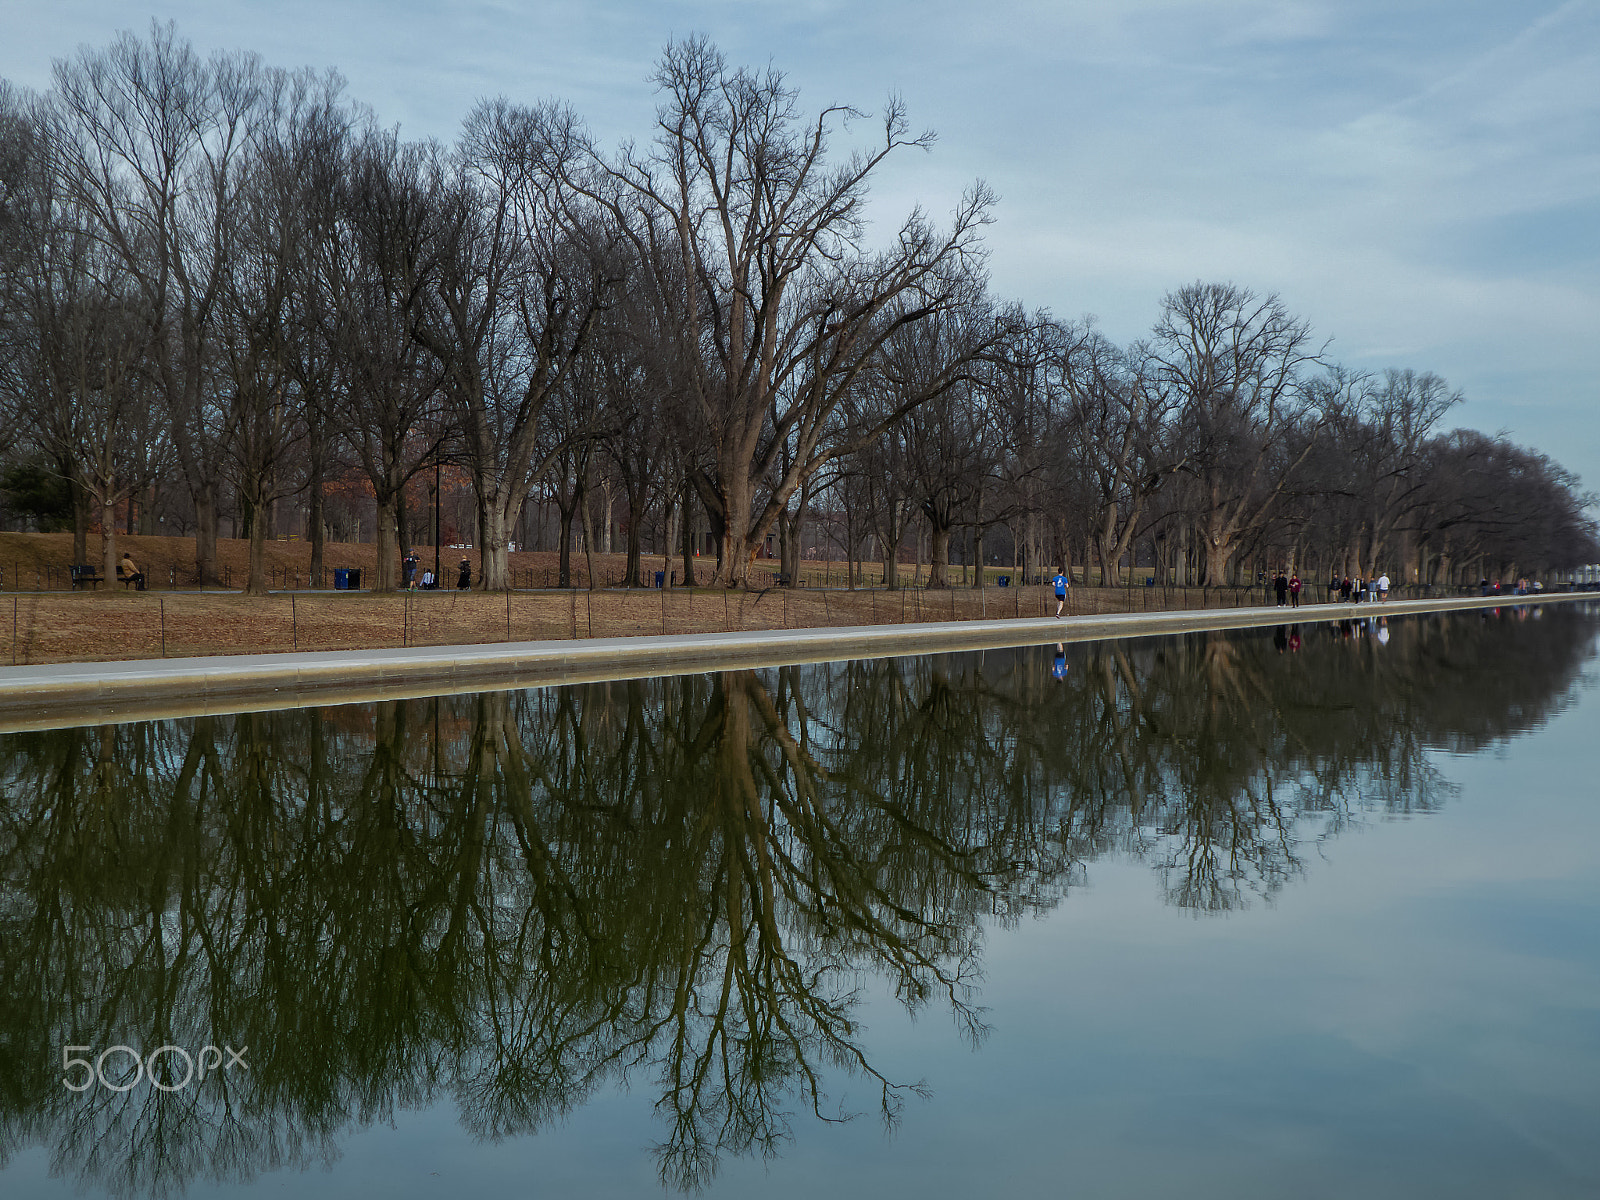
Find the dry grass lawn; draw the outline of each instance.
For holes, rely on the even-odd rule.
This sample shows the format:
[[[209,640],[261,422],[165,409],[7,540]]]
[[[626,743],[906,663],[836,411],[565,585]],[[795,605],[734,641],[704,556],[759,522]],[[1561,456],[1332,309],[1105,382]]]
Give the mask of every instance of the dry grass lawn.
[[[282,593],[262,598],[230,593],[101,591],[82,593],[25,593],[0,598],[0,636],[8,635],[11,663],[20,664],[267,652],[354,649],[667,634],[1043,616],[1056,609],[1048,588],[856,590],[809,588],[738,592],[704,589],[617,589],[492,593],[443,591],[382,595],[359,593]],[[1071,591],[1070,613],[1095,613],[1217,606],[1219,596],[1146,589],[1079,589]],[[1240,601],[1232,595],[1220,601],[1231,607]]]
[[[0,591],[70,590],[71,533],[32,534],[0,532]],[[323,568],[329,577],[320,581],[310,578],[310,544],[302,541],[277,540],[266,543],[266,560],[273,589],[306,589],[332,586],[331,572],[339,568],[360,568],[368,585],[376,573],[376,547],[365,543],[326,543]],[[149,590],[195,589],[195,539],[117,534],[116,553],[130,552],[146,577]],[[556,587],[560,557],[554,551],[510,553],[514,588]],[[218,539],[219,572],[228,588],[242,587],[248,574],[248,540]],[[842,586],[846,581],[846,564],[806,561],[800,567],[800,581],[807,586]],[[626,572],[626,554],[595,554],[595,573],[602,586],[621,584]],[[453,584],[461,557],[470,559],[475,579],[481,570],[478,552],[444,547],[440,556],[444,580]],[[574,586],[588,586],[586,557],[575,552],[570,563]],[[759,559],[752,571],[753,578],[765,584],[778,569],[778,563]],[[99,567],[102,561],[100,535],[89,535],[86,561]],[[865,563],[860,583],[882,585],[882,565]],[[902,581],[926,577],[927,567],[904,564],[900,572]],[[646,556],[642,567],[650,578],[663,567],[659,556]],[[714,563],[699,559],[697,582],[708,582]],[[431,547],[418,546],[423,568],[431,569],[434,555]],[[991,582],[1008,568],[990,568]],[[673,558],[674,571],[681,574],[681,559]]]
[[[193,573],[194,539],[118,535],[118,549],[128,548],[151,582],[142,594],[113,584],[90,591],[69,591],[70,534],[0,534],[0,638],[0,663],[26,664],[308,650],[330,650],[815,627],[1042,616],[1055,611],[1048,587],[846,589],[844,563],[804,563],[800,587],[736,592],[698,588],[544,590],[557,579],[555,553],[520,553],[510,556],[517,586],[541,588],[490,594],[449,590],[384,595],[306,590],[310,546],[300,542],[270,542],[268,562],[282,591],[264,598],[182,585]],[[1248,593],[1156,588],[1106,589],[1078,586],[1071,590],[1068,611],[1077,614],[1228,606],[1255,602]],[[329,544],[325,565],[374,570],[376,549],[372,545]],[[221,566],[238,581],[246,572],[248,543],[224,538],[218,542]],[[596,556],[597,576],[620,580],[626,565],[623,555]],[[760,563],[753,578],[764,581],[775,564]],[[581,585],[583,558],[575,555],[573,566]]]

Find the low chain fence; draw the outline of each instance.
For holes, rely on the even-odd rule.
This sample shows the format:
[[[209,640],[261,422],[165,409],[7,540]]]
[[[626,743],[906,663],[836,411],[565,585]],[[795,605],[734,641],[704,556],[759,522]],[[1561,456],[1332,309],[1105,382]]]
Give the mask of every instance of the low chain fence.
[[[1073,590],[1160,593],[1165,608],[1174,593],[1205,597],[1209,607],[1275,602],[1272,584],[1181,587],[1136,569],[1123,584],[1104,587],[1075,580]],[[266,584],[273,591],[362,590],[373,585],[371,565],[337,562],[337,555],[329,555],[333,563],[316,572],[297,566],[268,566]],[[72,568],[0,561],[0,592],[68,592],[78,590],[133,590],[129,582],[119,577],[97,579],[75,589]],[[647,562],[631,580],[626,567],[598,562],[593,573],[594,588],[698,587],[708,583],[715,568],[713,559],[698,561],[688,581],[677,557],[669,570]],[[858,566],[853,573],[842,564],[802,561],[793,586],[847,591],[883,589],[883,571],[879,564]],[[558,566],[509,566],[507,574],[511,591],[591,588],[589,564],[582,554],[574,555],[564,578]],[[193,591],[202,585],[194,568],[163,565],[145,567],[144,590]],[[1050,575],[991,567],[984,570],[989,588],[1048,586]],[[1479,586],[1396,584],[1390,597],[1413,598],[1484,594]],[[790,584],[788,577],[774,565],[759,559],[748,572],[747,587],[757,591]],[[931,586],[928,565],[903,564],[894,589],[946,591]],[[455,591],[460,569],[445,557],[431,590]],[[1301,602],[1318,602],[1337,597],[1324,582],[1305,580]],[[948,590],[973,589],[973,568],[948,567]],[[223,565],[217,579],[223,591],[244,587],[247,572]],[[422,558],[417,569],[418,580],[433,568],[431,558]],[[472,559],[472,578],[477,579],[480,566]],[[1125,603],[1142,606],[1147,600],[1129,598]],[[98,577],[99,558],[91,563]],[[1511,586],[1499,590],[1512,595]]]
[[[17,664],[298,651],[354,650],[419,646],[933,622],[997,620],[1054,616],[1059,603],[1049,585],[875,589],[770,587],[739,590],[682,587],[479,591],[441,590],[392,593],[282,592],[264,597],[212,592],[137,592],[21,593],[0,599],[0,622],[9,617],[10,662]],[[1272,588],[1078,587],[1069,589],[1062,615],[1270,606],[1276,601]],[[1402,587],[1391,592],[1391,599],[1441,592]],[[1302,595],[1300,608],[1314,611],[1326,597]]]

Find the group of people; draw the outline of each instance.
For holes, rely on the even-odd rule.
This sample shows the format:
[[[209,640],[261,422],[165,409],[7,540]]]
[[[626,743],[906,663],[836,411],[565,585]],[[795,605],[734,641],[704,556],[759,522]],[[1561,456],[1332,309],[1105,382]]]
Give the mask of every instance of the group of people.
[[[426,590],[435,590],[441,585],[433,570],[423,570],[419,573],[419,560],[415,550],[410,550],[402,561],[402,587],[407,590],[419,589]],[[459,562],[457,588],[464,590],[471,588],[472,576],[470,560],[464,556]]]
[[[1328,586],[1328,601],[1335,602],[1387,601],[1391,581],[1385,573],[1365,581],[1335,574],[1330,579]],[[1297,573],[1286,573],[1280,569],[1273,581],[1277,606],[1299,608],[1303,584]],[[1056,616],[1062,615],[1070,582],[1065,572],[1058,572],[1052,581],[1058,605]]]
[[[1386,573],[1364,580],[1359,578],[1341,577],[1336,574],[1330,578],[1328,585],[1328,602],[1357,603],[1387,600],[1391,582]]]
[[[1328,602],[1355,603],[1387,600],[1391,582],[1386,573],[1366,580],[1335,574],[1331,576],[1327,586]],[[1297,574],[1287,575],[1280,570],[1273,582],[1278,607],[1299,607],[1303,584]]]

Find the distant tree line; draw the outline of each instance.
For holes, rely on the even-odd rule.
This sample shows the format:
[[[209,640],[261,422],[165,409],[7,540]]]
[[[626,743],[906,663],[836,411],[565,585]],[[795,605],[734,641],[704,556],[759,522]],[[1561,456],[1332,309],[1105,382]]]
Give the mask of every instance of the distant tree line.
[[[564,103],[480,102],[452,145],[404,140],[347,96],[337,74],[273,69],[250,53],[199,56],[168,24],[56,63],[53,89],[35,96],[0,81],[0,466],[8,515],[72,525],[78,562],[97,523],[107,574],[115,564],[117,526],[154,533],[158,513],[196,537],[196,580],[215,584],[223,514],[251,539],[249,590],[266,589],[265,543],[291,511],[321,573],[331,498],[356,489],[373,505],[379,589],[396,587],[401,550],[429,537],[414,496],[448,469],[471,486],[480,586],[500,589],[532,496],[553,516],[563,584],[574,553],[625,539],[628,581],[641,582],[644,553],[681,553],[686,581],[741,587],[754,552],[774,542],[793,578],[803,537],[824,534],[848,563],[881,562],[890,587],[907,544],[926,550],[931,587],[952,585],[951,565],[1005,561],[1029,576],[1069,563],[1109,585],[1134,565],[1182,583],[1234,583],[1264,569],[1390,575],[1430,583],[1557,569],[1600,558],[1578,480],[1542,454],[1443,422],[1461,395],[1434,374],[1398,368],[1373,376],[1345,370],[1282,301],[1231,283],[1198,282],[1169,292],[1148,338],[1119,347],[1087,321],[1064,321],[988,293],[982,235],[995,199],[977,182],[942,222],[916,209],[888,231],[867,228],[867,188],[885,159],[932,145],[895,99],[875,116],[841,105],[809,110],[778,71],[735,69],[704,39],[669,44],[654,74],[660,98],[654,139],[605,148]]]

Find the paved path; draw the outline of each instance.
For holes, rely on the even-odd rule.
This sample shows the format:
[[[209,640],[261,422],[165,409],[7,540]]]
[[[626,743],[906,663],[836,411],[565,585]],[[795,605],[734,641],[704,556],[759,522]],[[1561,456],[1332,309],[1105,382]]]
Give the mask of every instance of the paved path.
[[[0,732],[95,723],[272,709],[846,659],[910,655],[1334,620],[1593,599],[1586,593],[1539,596],[1395,601],[1383,604],[1322,604],[1293,609],[1266,607],[851,627],[303,653],[217,656],[0,668]]]

